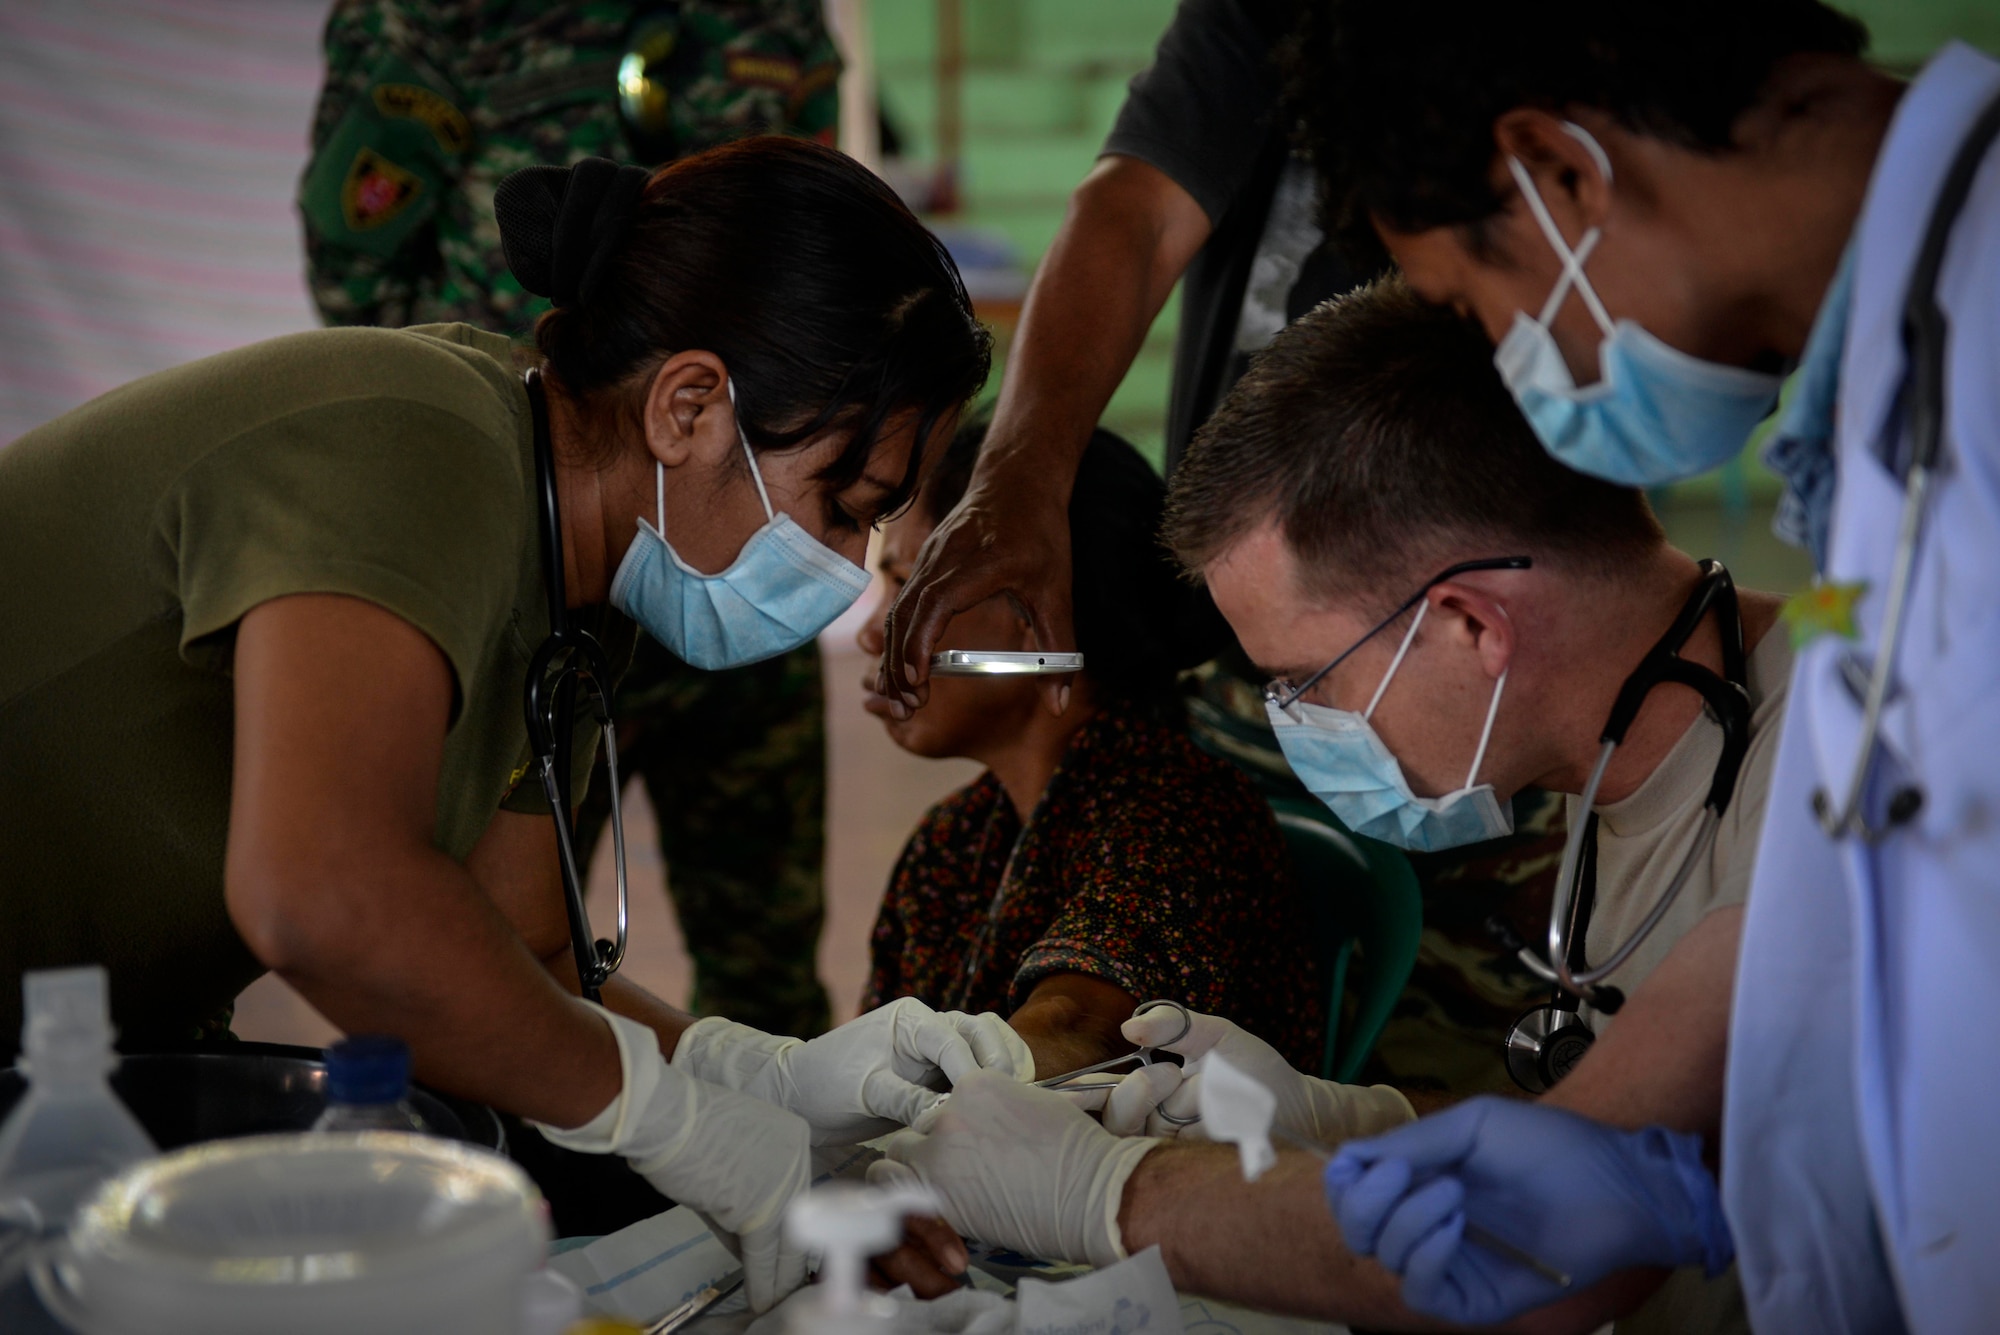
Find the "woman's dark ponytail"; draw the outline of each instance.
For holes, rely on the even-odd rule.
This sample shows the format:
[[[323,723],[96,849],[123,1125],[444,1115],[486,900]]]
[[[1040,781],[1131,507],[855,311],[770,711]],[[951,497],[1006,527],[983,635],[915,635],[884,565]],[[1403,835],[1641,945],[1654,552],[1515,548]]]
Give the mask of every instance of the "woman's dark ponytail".
[[[559,309],[591,304],[637,215],[641,196],[651,174],[646,169],[592,156],[569,167],[531,167],[509,174],[496,189],[494,204],[507,266],[526,291],[548,298]]]
[[[503,179],[494,199],[508,264],[523,287],[555,303],[536,323],[535,337],[549,376],[588,410],[628,407],[646,372],[675,352],[700,348],[717,354],[729,368],[746,437],[756,450],[786,449],[833,430],[845,435],[845,448],[819,475],[837,490],[858,480],[891,419],[913,419],[917,435],[903,482],[886,504],[898,507],[916,487],[926,443],[984,385],[992,346],[947,252],[879,178],[836,150],[789,137],[746,138],[649,173],[591,158],[569,168],[528,168]]]

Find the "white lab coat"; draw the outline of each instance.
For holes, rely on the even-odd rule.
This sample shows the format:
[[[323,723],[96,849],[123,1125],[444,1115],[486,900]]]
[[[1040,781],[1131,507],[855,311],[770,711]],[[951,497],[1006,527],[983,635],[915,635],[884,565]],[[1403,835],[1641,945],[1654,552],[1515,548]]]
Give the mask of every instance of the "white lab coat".
[[[1877,644],[1904,491],[1879,460],[1886,433],[1903,433],[1901,316],[1910,271],[1943,176],[1972,123],[2000,89],[2000,63],[1956,45],[1938,55],[1904,97],[1877,163],[1856,235],[1854,285],[1834,440],[1839,475],[1825,578],[1868,583],[1858,607],[1860,645],[1827,635],[1800,654],[1747,916],[1732,1025],[1725,1128],[1724,1193],[1754,1327],[1780,1335],[1910,1330],[1925,1335],[2000,1330],[2000,145],[1989,152],[1954,230],[1940,278],[1941,303],[1950,321],[1943,462],[1919,555],[1870,812],[1879,823],[1886,789],[1913,780],[1926,798],[1916,818],[1877,847],[1825,837],[1808,806],[1818,786],[1840,801],[1856,753],[1861,706],[1838,672],[1841,656]]]

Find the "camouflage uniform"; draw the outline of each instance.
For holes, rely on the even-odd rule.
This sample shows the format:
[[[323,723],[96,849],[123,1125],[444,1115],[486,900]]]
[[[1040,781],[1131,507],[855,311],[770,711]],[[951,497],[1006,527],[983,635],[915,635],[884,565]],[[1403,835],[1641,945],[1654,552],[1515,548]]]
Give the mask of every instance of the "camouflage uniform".
[[[324,33],[328,72],[314,125],[314,151],[300,191],[313,295],[328,323],[400,325],[457,320],[511,333],[525,332],[547,304],[524,293],[505,266],[491,200],[499,179],[522,166],[570,163],[587,156],[656,161],[695,152],[747,134],[780,131],[833,140],[839,61],[822,22],[819,0],[684,0],[675,5],[517,0],[339,0]],[[624,58],[632,45],[662,51],[645,69],[671,87],[668,126],[646,131],[622,116],[618,95]]]
[[[525,0],[338,0],[324,32],[328,68],[300,198],[313,296],[328,323],[395,325],[458,320],[524,337],[547,302],[524,293],[505,266],[491,200],[498,181],[516,168],[598,157],[659,162],[753,133],[780,131],[831,141],[836,121],[838,59],[823,23],[820,0],[681,0],[676,4]],[[823,910],[824,717],[817,646],[747,670],[704,674],[645,640],[618,693],[629,769],[643,777],[658,817],[678,914],[696,966],[694,1007],[785,1034],[818,1034],[829,1021],[814,957]],[[580,824],[589,848],[609,802],[602,783],[593,784]]]

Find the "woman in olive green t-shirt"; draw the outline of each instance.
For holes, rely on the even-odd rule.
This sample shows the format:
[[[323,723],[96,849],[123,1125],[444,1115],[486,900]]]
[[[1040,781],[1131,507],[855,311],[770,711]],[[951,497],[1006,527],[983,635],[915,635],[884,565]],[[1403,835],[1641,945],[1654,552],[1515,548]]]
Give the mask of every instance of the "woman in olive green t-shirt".
[[[525,770],[524,672],[546,630],[534,407],[505,340],[461,325],[404,330],[333,330],[278,339],[135,382],[28,434],[0,457],[0,1025],[11,1040],[22,971],[88,961],[110,969],[116,1021],[130,1038],[186,1033],[270,967],[343,1029],[402,1035],[427,1082],[544,1122],[561,1144],[624,1155],[658,1186],[740,1235],[754,1300],[762,1307],[798,1280],[803,1262],[777,1236],[783,1202],[804,1185],[806,1143],[875,1134],[932,1099],[913,1082],[979,1065],[1021,1065],[997,1022],[906,1007],[804,1045],[680,1014],[614,978],[600,1011],[578,1000],[551,823]],[[810,637],[855,596],[869,525],[911,494],[928,444],[984,379],[989,348],[948,257],[884,185],[831,149],[765,137],[685,160],[653,174],[600,161],[516,173],[498,198],[510,266],[557,308],[537,326],[568,603],[592,611],[608,640],[629,645],[632,617],[688,661],[715,666],[778,653]]]

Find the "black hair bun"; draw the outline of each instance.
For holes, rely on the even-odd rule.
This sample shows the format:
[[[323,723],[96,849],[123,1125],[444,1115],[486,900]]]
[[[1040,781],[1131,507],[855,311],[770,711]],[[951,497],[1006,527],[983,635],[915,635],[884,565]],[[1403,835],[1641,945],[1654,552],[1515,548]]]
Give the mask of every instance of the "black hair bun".
[[[604,158],[586,158],[570,167],[539,166],[517,170],[500,181],[494,202],[507,266],[526,291],[549,298],[558,309],[587,305],[609,271],[611,261],[635,219],[643,190],[651,175],[644,167],[621,165]]]

